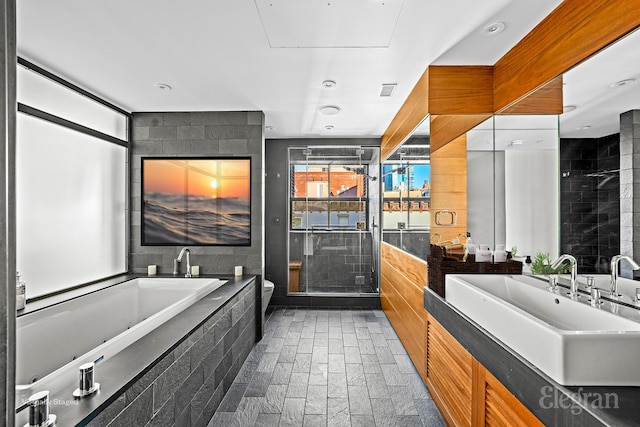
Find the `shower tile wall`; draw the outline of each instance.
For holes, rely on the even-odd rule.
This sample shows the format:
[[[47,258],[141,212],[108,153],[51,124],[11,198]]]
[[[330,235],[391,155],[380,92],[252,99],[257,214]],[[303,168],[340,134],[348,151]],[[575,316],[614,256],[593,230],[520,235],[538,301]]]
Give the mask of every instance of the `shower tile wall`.
[[[290,240],[290,254],[299,254],[302,261],[300,276],[300,292],[370,293],[375,291],[372,278],[371,238],[369,234],[332,232],[312,234],[312,254],[305,256],[304,248],[305,242],[305,233],[291,233]],[[356,284],[356,276],[364,276],[364,285]]]
[[[620,138],[618,133],[607,137],[587,139],[560,139],[560,176],[561,194],[560,198],[561,214],[561,228],[560,245],[561,253],[573,254],[578,260],[580,273],[608,273],[611,256],[620,253],[620,179],[619,172],[610,172],[620,169]]]

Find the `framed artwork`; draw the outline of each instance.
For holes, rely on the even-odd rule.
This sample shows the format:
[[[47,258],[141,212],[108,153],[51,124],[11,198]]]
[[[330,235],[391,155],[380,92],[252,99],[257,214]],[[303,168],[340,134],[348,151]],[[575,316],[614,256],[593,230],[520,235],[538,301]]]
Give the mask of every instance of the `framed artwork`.
[[[182,245],[202,245],[250,246],[251,242],[251,158],[179,158],[143,157],[142,162],[142,206],[141,245],[175,246]]]

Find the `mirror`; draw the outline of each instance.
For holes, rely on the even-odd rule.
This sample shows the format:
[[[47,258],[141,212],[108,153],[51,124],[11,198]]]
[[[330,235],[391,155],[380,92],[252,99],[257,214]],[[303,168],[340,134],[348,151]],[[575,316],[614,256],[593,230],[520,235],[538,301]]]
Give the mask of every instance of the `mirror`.
[[[467,134],[468,191],[468,228],[476,244],[487,244],[492,248],[503,243],[508,251],[516,247],[518,256],[534,256],[539,252],[548,254],[553,259],[558,256],[558,232],[559,226],[558,203],[558,118],[554,115],[496,115],[477,126]]]
[[[560,252],[573,254],[578,259],[580,273],[608,273],[611,256],[621,253],[640,260],[640,238],[634,237],[640,224],[634,213],[634,194],[640,194],[640,175],[637,157],[640,132],[640,32],[636,31],[600,52],[565,74],[563,91],[565,111],[560,118],[560,219],[561,223]],[[627,270],[624,275],[631,278],[631,273]]]
[[[418,257],[425,260],[429,252],[430,230],[430,188],[431,184],[430,161],[430,143],[429,122],[428,117],[416,128],[412,134],[387,160],[382,163],[381,176],[382,206],[382,240]]]

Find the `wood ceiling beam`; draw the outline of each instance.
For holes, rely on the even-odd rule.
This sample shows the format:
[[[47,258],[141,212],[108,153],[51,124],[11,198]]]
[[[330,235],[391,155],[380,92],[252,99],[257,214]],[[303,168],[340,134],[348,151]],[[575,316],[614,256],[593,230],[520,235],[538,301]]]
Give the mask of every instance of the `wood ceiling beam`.
[[[430,136],[440,145],[445,144],[444,135],[433,135],[445,129],[449,134],[465,133],[463,123],[474,124],[474,119],[463,119],[435,120],[433,116],[477,114],[562,114],[562,74],[634,30],[640,27],[640,0],[565,0],[493,66],[429,66],[425,71],[381,138],[381,157],[384,161],[406,140],[425,117],[432,115],[432,121],[438,121]],[[491,75],[491,97],[488,93],[488,75]],[[485,111],[490,103],[491,111]]]
[[[537,89],[569,70],[640,26],[640,0],[565,0],[494,65],[494,104],[496,113],[516,103]]]

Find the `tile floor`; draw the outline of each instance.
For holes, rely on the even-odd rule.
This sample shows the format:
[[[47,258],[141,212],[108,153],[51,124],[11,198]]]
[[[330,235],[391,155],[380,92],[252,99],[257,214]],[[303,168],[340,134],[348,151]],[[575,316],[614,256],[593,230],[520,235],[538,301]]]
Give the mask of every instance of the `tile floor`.
[[[263,339],[254,347],[222,402],[208,427],[249,426],[389,426],[441,426],[445,425],[428,392],[382,310],[277,308],[267,315]]]

